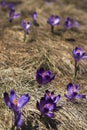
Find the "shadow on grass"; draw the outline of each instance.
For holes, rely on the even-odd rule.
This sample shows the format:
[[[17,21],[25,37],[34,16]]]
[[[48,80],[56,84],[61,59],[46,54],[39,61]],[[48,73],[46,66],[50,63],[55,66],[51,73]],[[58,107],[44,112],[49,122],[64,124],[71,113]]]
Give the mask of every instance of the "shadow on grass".
[[[42,117],[41,120],[41,122],[45,125],[48,130],[52,129],[53,130],[58,130],[58,125],[62,124],[61,123],[59,120],[55,119],[48,118],[46,117]]]
[[[46,128],[43,129],[54,130],[58,130],[58,125],[62,124],[61,123],[59,120],[52,118],[53,119],[46,117],[42,116],[35,112],[29,112],[30,114],[31,115],[27,116],[27,118],[25,122],[23,124],[21,130],[39,130],[40,128],[45,126]],[[59,108],[58,106],[58,110],[62,107]]]
[[[22,130],[37,130],[39,127],[38,118],[41,116],[37,113],[35,113],[30,111],[29,113],[30,113],[29,117],[28,115],[26,120],[27,121],[23,122],[21,129]]]
[[[64,32],[65,34],[65,30],[63,29],[58,29],[58,30],[53,32],[53,36],[54,35],[62,36],[63,34]]]
[[[72,43],[77,41],[73,38],[66,38],[65,41],[67,42],[71,42]]]

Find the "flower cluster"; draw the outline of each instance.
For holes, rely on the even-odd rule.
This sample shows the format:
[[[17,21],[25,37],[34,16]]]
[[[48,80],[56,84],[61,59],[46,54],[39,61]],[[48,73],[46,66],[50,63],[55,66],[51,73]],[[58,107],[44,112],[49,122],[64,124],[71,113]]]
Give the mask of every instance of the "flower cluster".
[[[29,94],[23,94],[17,101],[16,96],[16,94],[14,90],[12,90],[11,89],[10,94],[6,92],[4,94],[4,100],[6,104],[9,108],[10,109],[14,112],[14,122],[15,126],[19,129],[21,127],[22,123],[22,108],[29,102],[30,98]],[[55,110],[60,99],[61,95],[59,93],[56,97],[54,94],[54,91],[52,91],[46,90],[44,95],[45,96],[41,97],[40,101],[37,101],[36,106],[39,111],[40,111],[41,115],[51,118],[54,117],[54,110]],[[51,70],[45,70],[45,69],[41,67],[36,72],[36,80],[40,85],[44,85],[50,82],[55,79],[55,75],[53,74]],[[67,86],[67,94],[64,94],[65,97],[70,100],[79,99],[77,98],[82,99],[86,98],[86,95],[80,94],[78,92],[78,84],[72,85],[74,84],[70,83]],[[30,29],[31,25],[39,26],[38,22],[37,17],[38,16],[36,11],[35,11],[31,13],[31,16],[33,20],[33,22],[25,21],[27,20],[22,20],[20,23],[21,26],[24,31],[24,42],[26,39],[26,34],[27,36],[30,32]],[[75,63],[75,78],[77,75],[77,71],[78,73],[79,67],[78,62],[83,59],[87,59],[86,53],[79,47],[75,47],[72,51],[72,55],[74,59]],[[13,22],[13,20],[19,18],[21,15],[21,13],[17,13],[14,5],[10,3],[6,3],[2,1],[1,3],[0,1],[0,6],[8,8],[9,12],[9,23]],[[51,27],[51,32],[54,33],[54,27],[58,25],[59,25],[61,20],[59,16],[55,15],[52,15],[47,18],[47,22]],[[64,25],[65,30],[70,29],[77,28],[79,27],[79,23],[72,18],[68,17],[65,20],[63,25]],[[47,2],[52,1],[54,0],[45,0]]]
[[[79,27],[79,23],[78,22],[73,20],[72,18],[68,17],[65,19],[64,26],[64,28],[67,29],[72,29],[76,27],[78,28]]]
[[[10,23],[15,19],[19,18],[21,15],[21,13],[16,13],[15,6],[14,5],[10,3],[6,3],[2,1],[1,3],[0,1],[0,5],[3,7],[5,7],[6,6],[9,10],[9,21]],[[52,15],[47,18],[47,22],[51,27],[51,32],[54,33],[54,27],[58,25],[59,25],[61,20],[59,16],[55,15]],[[74,20],[73,18],[67,17],[64,22],[64,28],[65,30],[69,29],[78,28],[79,26],[79,25],[78,21]],[[24,20],[22,20],[21,23],[21,25],[24,30],[24,42],[26,39],[26,34],[29,34],[29,29],[31,25],[31,22],[27,22]],[[31,14],[32,20],[33,18],[33,23],[35,26],[39,26],[39,24],[37,20],[38,15],[36,11],[33,11]],[[45,2],[55,2],[55,0],[50,0],[52,1],[48,0],[45,0]]]
[[[14,112],[14,125],[18,128],[20,128],[22,124],[22,111],[21,109],[29,102],[30,98],[29,94],[23,94],[17,101],[16,96],[16,94],[14,90],[11,90],[9,95],[6,91],[4,94],[4,100],[6,104],[9,108],[10,109]],[[54,91],[45,90],[45,93],[43,97],[41,97],[40,101],[37,101],[36,106],[39,111],[40,111],[41,115],[41,116],[45,116],[51,118],[55,117],[54,116],[54,110],[56,109],[57,105],[58,101],[59,102],[61,96],[59,93],[56,97],[54,94]],[[80,98],[78,99],[82,99],[86,98],[86,95],[80,94],[78,94],[78,84],[74,85],[71,83],[70,82],[67,86],[67,92],[69,93],[65,94],[64,94],[67,99],[72,100],[76,99]]]
[[[41,97],[40,102],[37,101],[37,108],[41,113],[41,115],[44,115],[48,117],[53,117],[54,115],[53,111],[55,110],[57,103],[60,99],[60,95],[56,96],[55,97],[54,92],[55,91],[51,92],[47,90],[46,90],[44,95],[45,96]]]
[[[16,12],[14,4],[8,3],[2,1],[1,3],[0,1],[0,5],[3,7],[6,7],[9,11],[9,21],[10,23],[15,19],[19,18],[21,15],[20,13],[16,13]]]
[[[9,22],[11,22],[15,19],[19,18],[21,15],[20,13],[16,13],[15,8],[12,6],[10,6],[9,9],[10,9],[9,14]]]

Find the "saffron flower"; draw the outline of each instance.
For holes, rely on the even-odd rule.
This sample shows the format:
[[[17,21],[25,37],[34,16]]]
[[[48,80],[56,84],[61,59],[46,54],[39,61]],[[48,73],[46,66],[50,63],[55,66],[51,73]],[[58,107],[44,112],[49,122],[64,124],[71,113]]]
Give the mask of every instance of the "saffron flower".
[[[9,15],[9,22],[11,22],[15,19],[19,18],[21,15],[20,13],[16,13],[15,10],[16,9],[12,6],[10,7],[8,8],[10,8]]]
[[[40,102],[37,101],[37,105],[36,103],[37,109],[42,113],[40,114],[51,118],[51,117],[55,116],[54,115],[53,111],[56,109],[57,103],[58,103],[60,99],[60,95],[56,96],[54,95],[54,91],[50,92],[49,90],[46,90],[44,95],[45,96],[41,97]]]
[[[47,100],[51,99],[54,104],[55,102],[55,106],[56,104],[60,99],[61,96],[59,95],[55,96],[54,93],[54,91],[50,92],[49,90],[46,90],[44,95],[45,99],[46,100]]]
[[[39,24],[37,22],[37,12],[34,12],[30,15],[32,16],[33,22],[35,26],[39,26]]]
[[[39,100],[41,101],[39,103],[38,100],[36,106],[39,111],[42,113],[40,114],[51,118],[54,116],[53,110],[55,109],[55,103],[52,102],[52,100],[46,100],[45,97],[43,97]]]
[[[15,10],[15,8],[14,4],[10,3],[8,3],[7,6],[9,10]]]
[[[16,96],[16,94],[14,90],[11,90],[9,95],[6,91],[4,94],[4,100],[6,104],[9,108],[10,109],[14,112],[14,121],[15,123],[14,124],[17,128],[18,129],[21,127],[22,123],[22,113],[21,109],[27,104],[30,98],[28,94],[23,94],[17,101]]]
[[[72,55],[75,61],[75,78],[77,75],[78,70],[79,72],[79,68],[78,61],[79,61],[83,59],[87,59],[86,53],[82,50],[83,49],[79,47],[75,47],[72,52]]]
[[[45,72],[44,68],[41,68],[37,70],[36,75],[36,79],[38,83],[42,85],[52,81],[55,77],[55,74],[54,76],[50,70],[46,71]]]
[[[64,26],[64,28],[67,29],[78,28],[79,27],[79,23],[78,22],[73,20],[72,18],[68,17],[65,19]]]
[[[23,28],[24,32],[24,42],[26,39],[26,35],[30,33],[30,28],[32,24],[31,22],[27,22],[23,20],[22,22],[21,20],[21,27]]]
[[[83,49],[79,47],[75,47],[72,52],[74,58],[76,62],[83,59],[87,59],[86,53],[82,50]]]
[[[3,8],[4,7],[6,6],[6,3],[3,1],[1,1],[0,4]]]
[[[65,94],[65,98],[66,97],[69,99],[79,99],[77,98],[81,99],[86,98],[86,95],[80,94],[78,94],[78,84],[74,85],[71,83],[70,82],[67,86],[67,90],[68,94]]]
[[[38,20],[37,19],[37,13],[35,12],[34,11],[31,15],[34,21]]]
[[[51,15],[47,20],[47,22],[51,27],[51,31],[53,34],[54,30],[54,26],[58,25],[60,22],[60,17],[55,15]]]

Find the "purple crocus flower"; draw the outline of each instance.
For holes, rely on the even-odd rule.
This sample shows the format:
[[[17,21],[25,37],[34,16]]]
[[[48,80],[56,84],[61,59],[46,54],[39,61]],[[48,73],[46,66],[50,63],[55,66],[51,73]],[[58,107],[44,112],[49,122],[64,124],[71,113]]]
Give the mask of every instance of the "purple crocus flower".
[[[41,101],[39,103],[38,100],[36,105],[37,109],[42,113],[40,114],[51,118],[54,116],[53,110],[55,109],[55,104],[51,101],[53,100],[46,100],[45,97],[43,97],[39,100]]]
[[[7,6],[9,10],[15,10],[15,8],[14,4],[10,3],[8,3]]]
[[[83,49],[79,47],[75,47],[72,52],[72,54],[76,62],[83,59],[87,59],[86,53],[82,50]]]
[[[68,17],[65,19],[64,26],[64,28],[67,29],[71,29],[75,27],[79,27],[79,23],[78,22],[73,20],[72,18]]]
[[[30,33],[30,28],[32,24],[31,22],[27,22],[23,20],[22,22],[21,20],[21,25],[27,35],[28,34]]]
[[[15,126],[18,128],[20,128],[22,124],[22,112],[21,111],[22,107],[24,107],[26,105],[30,98],[28,94],[23,94],[17,101],[16,96],[16,94],[14,90],[11,90],[9,95],[6,91],[4,94],[4,100],[6,104],[9,108],[10,109],[14,112]]]
[[[0,6],[5,7],[6,5],[7,4],[3,1],[1,1],[0,4]]]
[[[27,22],[23,20],[22,22],[21,20],[21,27],[23,28],[24,32],[24,42],[26,39],[26,35],[30,33],[30,28],[32,24],[31,22]]]
[[[74,85],[71,83],[70,82],[67,86],[67,90],[68,94],[65,94],[65,98],[66,96],[67,98],[72,100],[73,99],[81,98],[80,99],[86,98],[86,96],[82,94],[78,94],[78,84]]]
[[[15,19],[19,18],[21,15],[20,13],[16,13],[15,10],[15,8],[11,8],[9,14],[9,22],[11,22]]]
[[[78,61],[79,61],[83,59],[87,59],[86,53],[82,50],[83,49],[79,47],[75,47],[72,52],[73,57],[75,61],[75,78],[77,75],[78,70],[79,72],[79,68]]]
[[[37,12],[33,12],[31,15],[34,21],[37,21]]]
[[[51,15],[47,20],[47,23],[51,25],[51,32],[55,31],[54,30],[54,26],[58,25],[60,22],[60,17],[55,15]]]
[[[31,15],[33,20],[33,24],[36,26],[40,26],[39,25],[37,21],[37,12],[33,12]]]
[[[54,103],[56,104],[60,99],[61,96],[59,95],[55,96],[54,93],[54,91],[50,92],[51,91],[47,90],[45,92],[44,98],[45,96],[45,100],[47,100],[51,99],[53,102]]]
[[[45,72],[44,68],[41,68],[37,70],[36,75],[36,79],[38,83],[42,85],[48,83],[49,81],[50,83],[52,79],[53,80],[55,78],[55,74],[54,76],[50,70],[46,71]]]

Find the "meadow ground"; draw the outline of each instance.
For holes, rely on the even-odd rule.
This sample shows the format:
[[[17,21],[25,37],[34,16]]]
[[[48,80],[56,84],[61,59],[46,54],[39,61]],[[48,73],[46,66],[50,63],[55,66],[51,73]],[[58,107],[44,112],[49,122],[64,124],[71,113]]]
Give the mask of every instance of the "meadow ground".
[[[30,101],[23,109],[23,121],[22,130],[87,130],[87,98],[83,100],[79,100],[73,103],[66,100],[64,96],[66,92],[66,85],[70,82],[79,84],[79,92],[87,95],[87,60],[80,61],[80,71],[77,79],[75,81],[73,77],[74,71],[74,61],[72,57],[72,49],[77,46],[82,47],[87,53],[87,0],[72,0],[74,1],[66,0],[56,0],[56,2],[52,2],[48,4],[41,0],[8,0],[16,4],[16,10],[22,14],[21,18],[12,22],[14,23],[8,23],[8,14],[7,10],[0,7],[0,130],[10,130],[12,123],[12,118],[13,114],[11,110],[8,109],[3,100],[3,94],[5,91],[9,91],[13,88],[16,92],[18,97],[24,93],[28,93],[31,97]],[[59,106],[57,111],[55,111],[55,117],[51,121],[46,118],[40,118],[39,112],[36,108],[36,103],[44,93],[45,89],[55,90],[55,94],[61,94],[61,98],[58,106]],[[56,76],[54,80],[50,83],[41,87],[40,88],[35,78],[36,71],[40,66],[44,66],[46,69],[50,69],[54,72]],[[27,40],[24,44],[23,39],[23,30],[21,29],[20,22],[22,19],[26,19],[32,21],[31,15],[30,15],[32,11],[36,11],[38,14],[38,19],[39,27],[31,26],[31,32],[29,36],[27,36]],[[52,14],[55,14],[61,17],[61,22],[59,26],[55,27],[56,34],[53,35],[50,31],[50,26],[46,23],[47,17]],[[63,28],[64,19],[69,16],[72,17],[80,23],[79,30],[69,30],[65,32]]]

